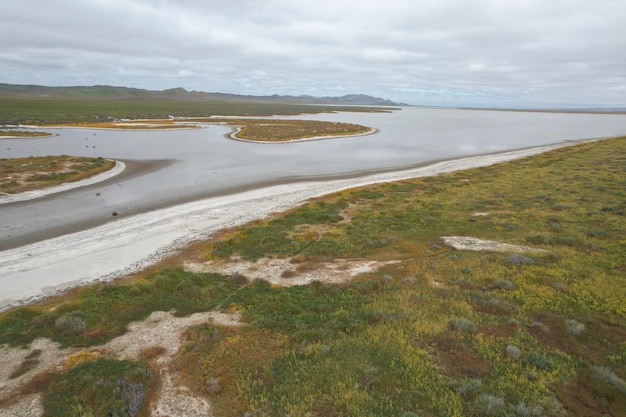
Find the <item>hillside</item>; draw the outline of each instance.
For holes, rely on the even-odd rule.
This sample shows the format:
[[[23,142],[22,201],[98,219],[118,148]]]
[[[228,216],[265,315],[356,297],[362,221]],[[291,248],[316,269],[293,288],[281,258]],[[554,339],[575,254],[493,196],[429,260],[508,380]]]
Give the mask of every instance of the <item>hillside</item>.
[[[268,97],[187,91],[181,88],[159,91],[153,91],[123,87],[98,86],[88,87],[50,87],[0,84],[0,125],[34,125],[80,123],[106,122],[116,119],[164,119],[170,116],[186,117],[235,116],[261,116],[311,114],[326,112],[387,112],[395,109],[390,101],[367,96],[355,95],[332,98],[273,96]]]
[[[402,106],[407,104],[397,103],[384,99],[361,94],[353,94],[336,97],[288,96],[275,95],[267,96],[240,95],[236,94],[201,92],[203,91],[188,91],[183,88],[177,88],[160,91],[156,91],[125,87],[103,86],[48,87],[33,85],[20,85],[0,84],[0,97],[5,98],[71,99],[78,100],[126,100],[130,99],[184,101],[203,101],[256,102],[302,104],[362,105],[385,106]]]

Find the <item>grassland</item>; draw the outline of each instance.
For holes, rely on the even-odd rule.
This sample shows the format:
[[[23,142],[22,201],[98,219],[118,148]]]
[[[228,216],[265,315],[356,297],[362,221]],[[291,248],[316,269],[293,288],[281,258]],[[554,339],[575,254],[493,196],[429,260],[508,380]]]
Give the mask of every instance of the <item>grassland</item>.
[[[66,346],[96,346],[124,333],[128,323],[146,318],[153,310],[174,311],[179,315],[214,309],[240,312],[245,326],[231,327],[207,323],[189,329],[173,367],[195,393],[211,400],[216,416],[587,416],[622,416],[626,406],[626,221],[626,137],[572,146],[521,160],[434,177],[371,186],[335,193],[270,219],[257,221],[196,245],[158,267],[119,282],[91,285],[45,303],[17,308],[0,315],[0,343],[28,346],[35,337],[47,337]],[[148,401],[158,384],[148,362],[132,362],[109,358],[84,362],[69,370],[37,376],[24,390],[43,392],[47,416],[106,415],[114,410],[131,410],[138,416],[146,415]],[[251,282],[240,273],[190,272],[183,266],[187,262],[258,260],[270,257],[289,259],[292,266],[281,275],[286,283],[300,272],[319,269],[323,263],[344,259],[372,260],[393,263],[344,283],[279,286],[258,280]],[[521,255],[483,251],[461,251],[441,243],[442,236],[468,236],[530,246],[544,251]],[[101,381],[101,392],[85,381]]]
[[[44,188],[63,183],[77,181],[111,169],[115,165],[114,161],[101,158],[95,158],[64,156],[47,156],[45,157],[37,157],[0,159],[0,193],[6,193],[11,194]]]
[[[295,120],[255,119],[248,116],[292,115],[342,111],[363,112],[390,111],[388,109],[372,107],[305,105],[261,103],[198,102],[171,102],[160,100],[109,100],[93,101],[89,100],[29,99],[7,99],[0,102],[0,125],[21,124],[43,126],[75,126],[89,128],[124,129],[162,129],[195,128],[194,123],[200,122],[222,124],[240,128],[236,138],[255,141],[279,142],[317,137],[327,137],[363,134],[372,130],[367,127],[355,124],[305,120]],[[38,135],[50,135],[44,131],[31,134],[8,130],[0,131],[0,135],[20,137]],[[216,116],[240,116],[236,118],[209,117]]]
[[[306,105],[245,102],[227,102],[223,101],[207,102],[131,99],[119,100],[115,99],[105,100],[100,97],[93,100],[85,100],[50,98],[16,98],[8,97],[0,100],[0,125],[14,125],[18,124],[35,125],[70,123],[108,122],[118,119],[165,119],[170,116],[191,117],[232,116],[250,117],[259,116],[308,114],[345,111],[358,112],[391,111],[387,108],[352,106]]]

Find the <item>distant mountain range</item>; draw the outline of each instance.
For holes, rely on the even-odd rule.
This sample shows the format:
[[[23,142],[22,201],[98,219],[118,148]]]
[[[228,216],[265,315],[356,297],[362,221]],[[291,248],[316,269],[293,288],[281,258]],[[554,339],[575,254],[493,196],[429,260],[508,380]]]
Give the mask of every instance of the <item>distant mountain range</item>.
[[[177,101],[199,101],[260,102],[300,104],[321,104],[354,105],[385,106],[408,106],[404,103],[398,103],[381,98],[360,94],[352,94],[335,97],[315,97],[307,95],[296,96],[284,95],[259,96],[222,93],[213,93],[197,91],[189,91],[183,88],[177,88],[160,91],[123,87],[105,86],[89,86],[51,87],[32,85],[22,85],[0,84],[0,98],[39,98],[89,100],[110,100],[155,99]]]

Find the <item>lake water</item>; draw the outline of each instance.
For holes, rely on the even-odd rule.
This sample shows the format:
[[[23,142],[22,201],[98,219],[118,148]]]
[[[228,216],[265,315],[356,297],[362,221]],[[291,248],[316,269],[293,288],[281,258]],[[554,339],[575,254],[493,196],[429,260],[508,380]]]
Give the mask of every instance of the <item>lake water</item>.
[[[224,136],[231,128],[206,124],[202,129],[159,131],[124,131],[70,128],[45,129],[58,135],[50,138],[0,140],[0,158],[53,155],[99,156],[127,161],[155,161],[157,169],[145,170],[129,176],[31,201],[0,206],[0,250],[113,220],[111,214],[114,210],[122,217],[151,209],[243,188],[259,187],[268,182],[284,182],[316,177],[333,176],[406,167],[434,160],[536,146],[564,141],[626,134],[626,115],[516,112],[419,108],[405,108],[389,113],[345,113],[297,116],[298,118],[356,123],[376,128],[379,132],[369,136],[282,144],[259,144],[228,140]]]

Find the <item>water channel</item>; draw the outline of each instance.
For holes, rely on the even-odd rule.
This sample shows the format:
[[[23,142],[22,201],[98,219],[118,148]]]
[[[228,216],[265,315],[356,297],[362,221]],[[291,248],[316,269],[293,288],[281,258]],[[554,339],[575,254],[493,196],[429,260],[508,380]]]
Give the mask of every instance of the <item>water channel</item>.
[[[90,227],[111,221],[113,211],[123,217],[165,206],[245,189],[258,188],[270,183],[348,175],[417,165],[429,161],[535,146],[564,141],[626,134],[626,115],[491,111],[408,107],[387,113],[334,113],[298,116],[298,118],[356,123],[376,128],[378,132],[369,136],[280,144],[245,143],[224,138],[231,128],[215,125],[202,125],[202,129],[142,131],[65,128],[46,129],[56,136],[44,138],[0,140],[0,158],[53,155],[99,156],[128,162],[134,173],[93,185],[30,201],[0,205],[0,250]]]

